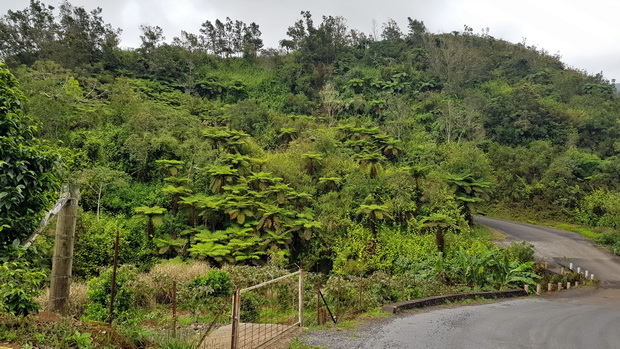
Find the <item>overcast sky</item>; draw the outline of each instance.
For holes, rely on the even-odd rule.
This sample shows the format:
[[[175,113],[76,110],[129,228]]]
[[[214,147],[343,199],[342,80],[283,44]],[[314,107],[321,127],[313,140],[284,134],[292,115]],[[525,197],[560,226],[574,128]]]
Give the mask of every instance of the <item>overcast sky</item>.
[[[612,0],[373,0],[217,0],[71,0],[72,5],[83,6],[88,10],[102,7],[104,20],[114,26],[123,29],[121,46],[134,47],[139,45],[139,26],[143,24],[157,25],[163,28],[167,41],[180,34],[181,30],[197,33],[203,21],[227,18],[259,24],[266,47],[276,47],[279,40],[283,39],[287,28],[300,18],[300,10],[310,10],[317,24],[323,14],[346,17],[349,26],[371,34],[373,19],[376,23],[379,34],[381,25],[391,17],[400,24],[402,30],[406,32],[407,17],[422,20],[431,32],[441,32],[462,31],[465,24],[473,28],[476,33],[488,27],[492,36],[516,43],[526,40],[526,44],[543,48],[552,54],[560,54],[564,62],[569,66],[587,70],[591,74],[602,72],[607,79],[620,79],[620,1]],[[30,0],[0,0],[0,13],[5,14],[7,10],[21,10],[28,6]],[[58,6],[59,0],[42,0],[47,4]]]

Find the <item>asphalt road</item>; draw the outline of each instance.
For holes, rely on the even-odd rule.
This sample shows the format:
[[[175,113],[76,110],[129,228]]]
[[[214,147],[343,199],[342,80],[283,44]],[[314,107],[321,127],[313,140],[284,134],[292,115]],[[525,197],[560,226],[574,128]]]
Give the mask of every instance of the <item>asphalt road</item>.
[[[535,246],[535,258],[544,261],[554,262],[567,267],[572,261],[574,270],[580,267],[582,272],[586,270],[594,274],[594,278],[601,280],[600,287],[605,288],[620,288],[620,258],[614,255],[603,248],[595,245],[590,241],[575,233],[557,229],[484,217],[475,217],[477,222],[488,226],[507,235],[509,241],[527,241]]]
[[[620,348],[620,289],[615,288],[620,280],[620,259],[595,246],[587,240],[576,234],[554,229],[481,217],[477,217],[478,221],[509,236],[508,240],[517,241],[525,240],[535,245],[537,258],[566,264],[572,262],[595,273],[595,277],[601,280],[601,288],[584,287],[543,295],[471,306],[429,308],[419,312],[408,312],[369,322],[350,330],[311,331],[302,337],[303,342],[328,348],[462,348],[466,349],[505,348],[540,348],[577,349]]]
[[[370,330],[360,331],[349,336],[350,340],[341,339],[328,348],[361,348],[365,349],[394,348],[459,348],[468,349],[523,348],[591,349],[598,348],[620,348],[620,307],[610,307],[606,305],[578,304],[570,303],[571,300],[548,300],[536,298],[528,298],[481,305],[436,309],[428,312],[408,314],[394,318]]]

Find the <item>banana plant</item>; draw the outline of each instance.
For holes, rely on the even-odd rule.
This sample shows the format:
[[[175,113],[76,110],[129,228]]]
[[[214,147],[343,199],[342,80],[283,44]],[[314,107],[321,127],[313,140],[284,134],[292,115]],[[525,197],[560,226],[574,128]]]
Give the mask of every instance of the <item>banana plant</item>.
[[[492,268],[488,274],[490,280],[496,288],[503,290],[512,287],[523,286],[524,284],[535,285],[536,283],[536,279],[540,277],[531,271],[535,262],[533,261],[522,263],[518,261],[511,261],[508,256],[504,254],[503,256],[499,257],[494,268]]]

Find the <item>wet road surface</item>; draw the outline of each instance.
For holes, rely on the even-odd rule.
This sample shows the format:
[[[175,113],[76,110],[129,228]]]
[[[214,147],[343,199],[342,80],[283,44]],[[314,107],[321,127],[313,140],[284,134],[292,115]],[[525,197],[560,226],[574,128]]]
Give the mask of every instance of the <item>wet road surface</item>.
[[[507,235],[509,241],[527,241],[535,246],[535,257],[539,260],[554,262],[567,267],[572,261],[574,271],[580,266],[582,273],[586,270],[595,274],[595,278],[601,280],[600,287],[605,288],[620,288],[620,257],[614,255],[605,249],[584,238],[578,234],[558,229],[483,217],[475,217],[477,222]]]
[[[536,258],[566,265],[571,262],[594,273],[596,278],[601,280],[600,288],[586,287],[548,294],[540,297],[534,296],[479,305],[428,308],[424,310],[407,312],[386,318],[370,321],[351,330],[312,331],[302,337],[302,342],[327,348],[482,348],[546,348],[573,349],[620,348],[620,288],[620,259],[577,234],[556,229],[481,217],[476,217],[477,221],[507,235],[510,241],[528,241],[535,246]]]

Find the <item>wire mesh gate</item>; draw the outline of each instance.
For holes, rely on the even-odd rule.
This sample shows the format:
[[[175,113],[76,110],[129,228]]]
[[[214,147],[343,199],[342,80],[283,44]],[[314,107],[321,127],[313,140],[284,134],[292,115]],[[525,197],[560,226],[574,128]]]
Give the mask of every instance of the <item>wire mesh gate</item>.
[[[231,349],[249,349],[263,346],[290,329],[296,326],[303,327],[303,289],[304,285],[303,276],[303,270],[298,271],[254,286],[243,289],[237,290],[233,296],[231,344]]]
[[[275,339],[292,328],[303,326],[304,298],[304,270],[299,271],[289,274],[246,288],[236,290],[232,297],[232,320],[231,324],[217,329],[205,339],[200,348],[245,349],[265,348]]]

